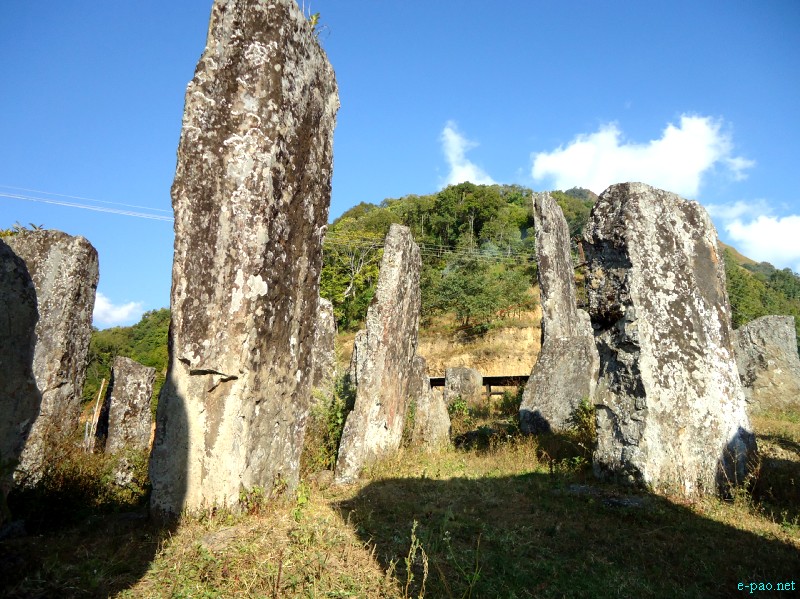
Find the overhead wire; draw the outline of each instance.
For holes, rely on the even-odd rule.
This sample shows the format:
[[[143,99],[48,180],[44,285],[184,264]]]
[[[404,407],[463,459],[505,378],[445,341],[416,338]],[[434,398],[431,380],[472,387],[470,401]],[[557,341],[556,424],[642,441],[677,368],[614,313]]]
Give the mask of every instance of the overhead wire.
[[[87,210],[166,222],[173,222],[174,218],[166,214],[153,214],[152,212],[170,212],[169,210],[102,200],[19,187],[0,185],[2,189],[14,190],[62,198],[87,201],[107,205],[103,206],[87,204],[25,194],[0,191],[0,198],[4,198]],[[479,248],[455,247],[417,241],[421,255],[432,258],[441,258],[446,256],[452,258],[469,258],[494,262],[522,260],[530,261],[534,258],[527,252],[508,252],[489,254]],[[352,233],[336,231],[325,237],[324,245],[344,249],[363,248],[376,250],[384,247],[385,237],[379,234],[367,233]],[[151,211],[145,212],[116,208],[112,206]]]
[[[28,188],[5,185],[0,185],[0,188],[12,190],[18,192],[20,191],[25,192],[65,198],[99,203],[140,209],[158,212],[171,213],[172,209],[163,209],[150,207],[96,199],[79,196],[58,193]]]
[[[152,220],[171,222],[175,219],[171,216],[119,209],[106,206],[98,206],[47,198],[18,194],[4,192],[0,191],[0,197],[10,199],[53,205],[75,208],[99,212],[109,213]],[[119,204],[111,202],[104,202],[108,204],[126,206],[125,204]],[[144,209],[164,211],[161,209],[156,209],[140,207]],[[59,194],[51,194],[63,197],[70,197]]]

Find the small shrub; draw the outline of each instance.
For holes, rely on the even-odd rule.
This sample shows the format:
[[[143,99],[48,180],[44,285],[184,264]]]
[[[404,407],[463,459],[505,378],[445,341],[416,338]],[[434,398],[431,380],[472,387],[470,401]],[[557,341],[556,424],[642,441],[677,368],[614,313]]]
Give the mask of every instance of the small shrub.
[[[458,436],[472,429],[475,423],[475,420],[467,401],[460,396],[459,396],[448,406],[448,410],[451,420],[451,434]]]
[[[314,472],[331,469],[335,466],[338,448],[347,415],[352,409],[355,398],[355,391],[349,382],[349,377],[346,375],[336,380],[333,396],[328,397],[315,391],[315,403],[310,413],[306,429],[303,451],[301,457],[301,475],[304,476]]]
[[[595,406],[590,402],[588,398],[583,398],[580,403],[571,416],[571,433],[577,446],[583,450],[583,456],[591,463],[591,458],[596,442],[597,435],[596,430],[596,413]]]
[[[524,386],[520,386],[515,393],[508,391],[504,391],[497,407],[499,415],[511,417],[514,416],[518,417]]]

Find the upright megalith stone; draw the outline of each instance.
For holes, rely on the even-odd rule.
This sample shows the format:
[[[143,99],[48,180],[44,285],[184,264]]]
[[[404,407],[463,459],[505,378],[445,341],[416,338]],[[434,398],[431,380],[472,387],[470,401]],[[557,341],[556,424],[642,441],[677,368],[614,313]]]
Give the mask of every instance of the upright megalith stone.
[[[35,288],[26,264],[0,239],[0,494],[0,506],[4,505],[4,499],[13,486],[13,473],[32,425],[38,415],[41,398],[33,373],[34,352],[36,339],[35,332],[38,315]],[[0,509],[0,526],[5,516]]]
[[[322,245],[329,211],[333,131],[339,103],[335,75],[309,24],[293,0],[217,0],[213,3],[206,47],[187,90],[176,174],[172,189],[175,229],[171,312],[169,373],[159,399],[156,434],[150,464],[152,491],[151,508],[166,515],[214,504],[237,504],[241,488],[261,487],[268,491],[277,483],[295,486],[310,399],[310,378],[319,293]]]
[[[420,356],[414,356],[412,364],[412,370],[408,394],[410,399],[415,402],[414,425],[412,435],[412,444],[431,450],[445,446],[449,443],[451,424],[447,406],[442,395],[433,393],[431,387],[425,359]]]
[[[421,262],[419,249],[407,227],[393,224],[386,238],[376,291],[366,317],[365,327],[357,334],[350,369],[351,384],[355,386],[356,392],[354,408],[347,417],[340,444],[335,473],[335,482],[344,483],[354,481],[365,466],[400,447],[409,398],[409,386],[414,365],[413,361],[417,345],[421,303],[419,283]]]
[[[40,411],[31,429],[20,459],[20,465],[15,477],[21,485],[33,484],[40,478],[42,467],[46,464],[48,446],[73,433],[79,427],[80,405],[85,377],[94,303],[99,274],[97,250],[84,238],[72,236],[56,230],[37,230],[20,232],[6,240],[9,247],[25,264],[35,287],[39,316],[36,328],[36,343],[34,352],[33,371],[41,397]]]
[[[467,367],[449,367],[445,369],[445,382],[443,393],[445,404],[449,406],[459,399],[464,401],[468,405],[472,407],[479,407],[483,401],[484,393],[483,382],[483,378],[480,372],[474,369]]]
[[[585,236],[588,267],[589,309],[600,355],[601,373],[595,396],[598,443],[594,456],[595,473],[638,483],[658,491],[679,492],[688,495],[710,494],[722,486],[742,481],[755,446],[733,352],[730,312],[722,260],[718,251],[716,231],[701,205],[640,183],[624,183],[609,187],[594,206]]]
[[[797,349],[797,341],[794,316],[765,316],[750,322],[734,332],[734,348],[738,368],[748,406],[748,411],[752,414],[770,410],[781,410],[800,407],[800,360]]]
[[[149,449],[152,419],[150,405],[156,373],[155,369],[141,364],[127,357],[117,356],[113,364],[110,381],[106,393],[97,428],[97,438],[105,440],[105,453],[116,453],[126,449],[141,450]]]
[[[591,400],[598,375],[599,359],[588,314],[577,308],[573,261],[570,252],[570,239],[568,225],[561,209],[549,193],[539,193],[534,196],[534,217],[537,259],[542,311],[542,343],[540,353],[524,391],[520,407],[520,429],[526,433],[540,433],[567,428],[575,411],[583,400]]]
[[[332,304],[328,299],[320,298],[315,331],[314,336],[312,366],[311,383],[314,401],[329,401],[333,396],[336,374],[336,352],[335,348],[337,328]]]

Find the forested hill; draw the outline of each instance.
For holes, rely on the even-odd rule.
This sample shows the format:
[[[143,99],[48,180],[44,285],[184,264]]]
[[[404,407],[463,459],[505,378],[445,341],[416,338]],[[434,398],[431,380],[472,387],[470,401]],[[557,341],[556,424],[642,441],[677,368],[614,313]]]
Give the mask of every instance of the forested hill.
[[[423,260],[422,280],[423,318],[429,318],[437,314],[450,313],[465,327],[481,327],[506,310],[531,308],[530,285],[535,276],[533,216],[530,189],[516,185],[479,185],[463,183],[448,187],[435,194],[421,196],[415,195],[385,200],[378,205],[362,203],[347,211],[329,227],[324,250],[324,262],[320,294],[333,302],[339,328],[352,330],[358,327],[363,319],[377,280],[382,241],[391,224],[399,223],[409,227],[421,249]],[[573,237],[581,231],[597,196],[588,190],[576,189],[552,192],[567,218]]]
[[[766,262],[756,262],[742,255],[735,249],[724,244],[720,244],[724,252],[727,287],[732,310],[732,321],[735,329],[757,318],[766,315],[791,315],[795,317],[795,324],[798,340],[798,348],[800,352],[800,276],[788,268],[781,270]]]
[[[329,226],[325,247],[320,294],[333,302],[340,331],[360,328],[377,281],[384,236],[393,222],[410,226],[424,259],[422,276],[423,320],[446,314],[455,319],[455,325],[469,332],[480,333],[510,311],[533,308],[531,285],[535,278],[534,243],[531,190],[520,186],[488,186],[465,183],[446,188],[435,194],[383,200],[379,205],[362,203],[349,210]],[[766,314],[794,315],[800,339],[800,277],[788,269],[780,270],[767,263],[759,263],[741,255],[733,248],[722,243],[734,328]],[[84,399],[94,398],[102,378],[107,378],[115,355],[123,355],[157,368],[160,384],[166,371],[169,310],[163,309],[146,313],[139,324],[129,327],[119,327],[93,332]],[[551,192],[563,210],[574,238],[580,233],[597,198],[590,190],[578,189]]]

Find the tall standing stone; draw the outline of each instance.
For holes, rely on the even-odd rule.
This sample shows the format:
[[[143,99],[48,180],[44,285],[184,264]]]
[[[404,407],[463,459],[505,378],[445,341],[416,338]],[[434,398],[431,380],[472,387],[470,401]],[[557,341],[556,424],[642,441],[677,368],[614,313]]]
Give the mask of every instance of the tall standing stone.
[[[609,186],[594,206],[586,232],[589,304],[601,361],[601,374],[595,396],[598,444],[594,457],[595,473],[614,476],[655,489],[692,495],[709,494],[730,483],[742,482],[750,455],[755,448],[733,352],[730,312],[722,260],[718,252],[716,231],[701,205],[638,182]]]
[[[420,356],[414,356],[412,364],[412,374],[409,386],[409,396],[415,403],[414,425],[412,435],[412,444],[430,449],[435,449],[448,445],[450,438],[451,423],[446,403],[442,395],[433,393],[431,387],[425,359]]]
[[[420,252],[407,227],[393,224],[386,238],[377,287],[366,317],[365,327],[357,334],[350,369],[350,376],[356,389],[355,404],[345,423],[335,470],[336,483],[351,482],[357,478],[364,467],[400,447],[409,399],[409,386],[417,343],[421,303],[419,283],[421,262]]]
[[[97,428],[97,436],[105,441],[105,453],[116,453],[126,449],[141,450],[149,450],[152,417],[150,405],[156,373],[155,369],[141,364],[127,357],[117,356],[114,361],[111,376]]]
[[[8,245],[25,263],[35,288],[39,317],[36,327],[36,344],[34,352],[33,371],[41,397],[40,412],[32,426],[22,454],[16,478],[23,485],[36,483],[47,460],[48,445],[71,434],[78,428],[82,393],[85,377],[94,303],[99,274],[98,251],[84,238],[53,230],[22,231],[6,240]]]
[[[322,244],[329,211],[333,131],[339,103],[334,73],[309,24],[293,0],[217,0],[213,3],[206,47],[187,90],[176,174],[172,189],[175,224],[169,372],[159,400],[156,436],[151,458],[152,509],[165,515],[214,504],[236,504],[241,488],[261,487],[269,491],[277,483],[295,486],[310,399],[310,376],[317,309]]]
[[[797,349],[797,341],[794,316],[765,316],[754,320],[734,331],[734,348],[738,368],[748,406],[749,413],[753,414],[769,410],[781,410],[800,407],[800,360]]]
[[[39,412],[41,396],[37,388],[33,372],[34,351],[36,338],[35,331],[38,315],[35,288],[26,264],[0,239],[0,494],[0,506],[13,485],[14,466],[18,461],[31,427]],[[0,511],[0,526],[3,522],[4,514]]]
[[[524,433],[539,433],[568,428],[573,413],[583,400],[591,400],[598,375],[599,360],[589,317],[586,312],[577,308],[573,263],[571,258],[569,228],[561,209],[549,193],[539,193],[534,196],[534,218],[542,316],[542,344],[540,353],[524,391],[520,408],[520,427]]]
[[[314,394],[314,401],[329,402],[333,397],[336,375],[336,353],[335,349],[337,328],[332,303],[324,298],[320,298],[313,347],[311,383]]]

